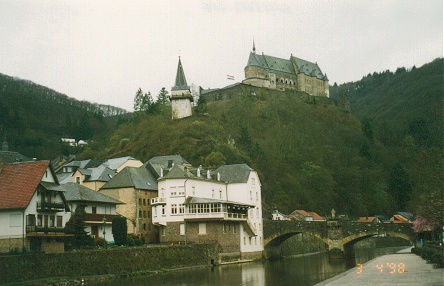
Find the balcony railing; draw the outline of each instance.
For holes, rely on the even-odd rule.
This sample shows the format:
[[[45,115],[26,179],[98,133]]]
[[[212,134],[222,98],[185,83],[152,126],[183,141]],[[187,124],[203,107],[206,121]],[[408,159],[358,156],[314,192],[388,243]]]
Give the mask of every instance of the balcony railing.
[[[150,204],[153,205],[162,204],[166,204],[166,198],[156,197],[157,198],[153,198],[150,200]]]
[[[43,226],[27,225],[26,228],[26,232],[29,233],[62,233],[65,231],[64,227],[53,227]]]
[[[61,211],[65,210],[65,206],[63,202],[37,202],[37,211]]]
[[[211,220],[212,219],[227,220],[242,221],[246,221],[248,217],[246,214],[235,213],[223,212],[207,212],[203,213],[185,213],[184,215],[184,219],[187,220],[194,220],[192,219],[198,220],[207,219]]]
[[[105,218],[107,223],[112,223],[113,218],[120,217],[120,215],[116,214],[103,214],[89,213],[85,213],[85,221],[97,223],[103,223],[103,218]]]

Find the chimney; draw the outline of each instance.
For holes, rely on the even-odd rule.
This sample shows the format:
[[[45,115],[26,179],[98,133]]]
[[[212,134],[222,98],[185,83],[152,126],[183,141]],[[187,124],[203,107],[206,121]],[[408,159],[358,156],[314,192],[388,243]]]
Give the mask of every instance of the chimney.
[[[220,181],[221,177],[220,178],[220,174],[218,171],[217,176],[217,181]]]
[[[207,179],[211,179],[211,177],[210,170],[207,170]]]
[[[167,167],[169,168],[173,167],[173,160],[168,160],[168,164]]]
[[[187,178],[188,176],[188,169],[185,165],[184,170],[184,174]]]
[[[163,171],[163,166],[160,170],[160,178],[162,178],[164,176]]]
[[[203,166],[200,165],[197,170],[197,177],[201,177],[201,167]]]

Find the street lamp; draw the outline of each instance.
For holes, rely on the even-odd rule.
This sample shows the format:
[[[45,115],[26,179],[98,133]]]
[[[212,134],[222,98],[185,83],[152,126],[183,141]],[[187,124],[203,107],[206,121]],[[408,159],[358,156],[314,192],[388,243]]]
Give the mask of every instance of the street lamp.
[[[106,237],[106,228],[105,230],[106,224],[106,217],[103,217],[102,222],[103,220],[103,231],[104,245],[106,249],[107,246],[106,239],[105,235]]]

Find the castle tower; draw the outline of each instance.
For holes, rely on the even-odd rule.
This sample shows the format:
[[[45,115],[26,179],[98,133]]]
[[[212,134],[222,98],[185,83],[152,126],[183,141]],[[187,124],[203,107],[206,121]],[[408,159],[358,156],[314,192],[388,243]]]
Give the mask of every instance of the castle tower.
[[[191,93],[190,88],[187,84],[180,57],[179,59],[176,77],[175,84],[172,88],[171,94],[172,110],[172,119],[178,119],[188,117],[192,115],[191,102],[192,104],[193,100]]]

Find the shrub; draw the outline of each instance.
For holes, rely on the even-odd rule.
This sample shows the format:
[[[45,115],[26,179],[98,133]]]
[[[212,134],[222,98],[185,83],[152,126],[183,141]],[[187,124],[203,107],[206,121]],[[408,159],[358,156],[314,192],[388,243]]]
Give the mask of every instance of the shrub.
[[[127,223],[126,218],[122,217],[116,217],[118,218],[113,218],[112,225],[112,232],[114,239],[115,244],[119,246],[127,244]]]

